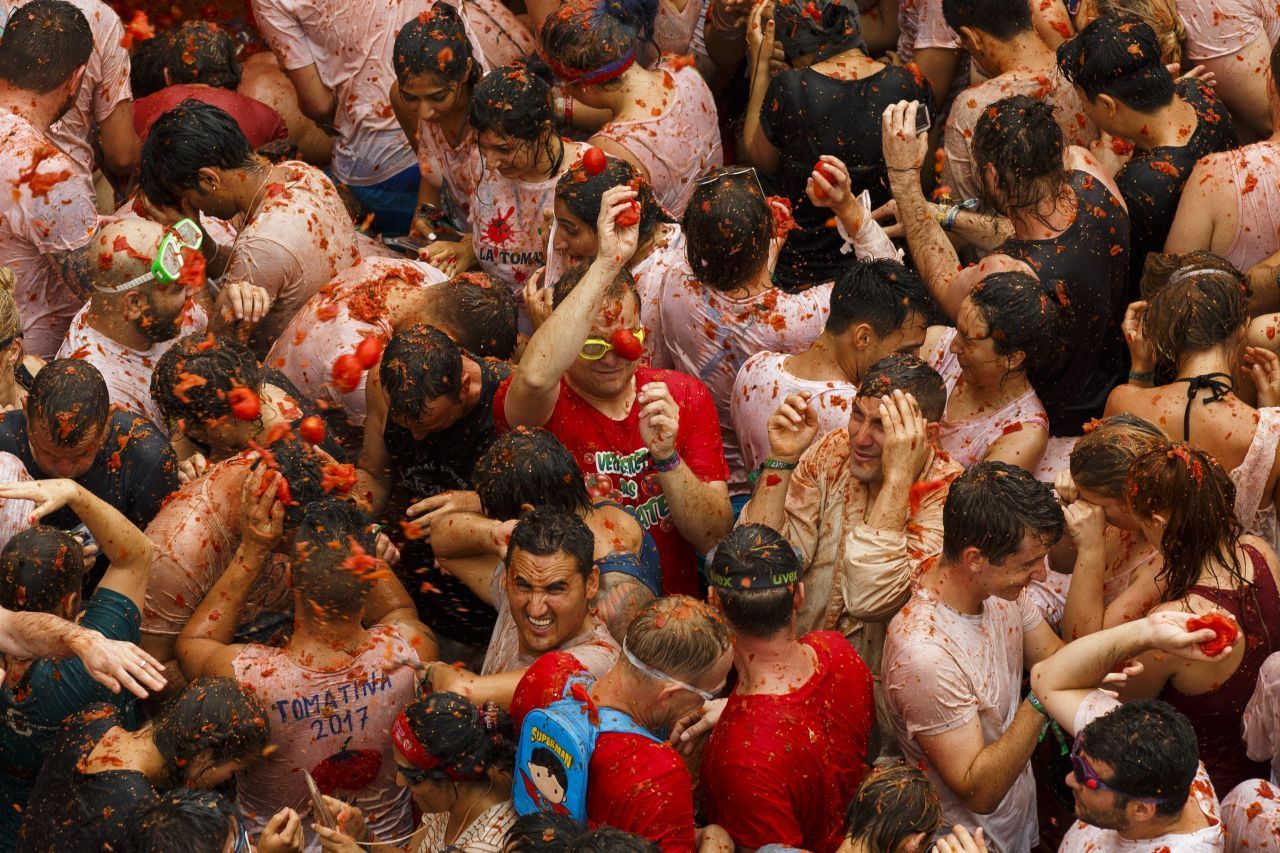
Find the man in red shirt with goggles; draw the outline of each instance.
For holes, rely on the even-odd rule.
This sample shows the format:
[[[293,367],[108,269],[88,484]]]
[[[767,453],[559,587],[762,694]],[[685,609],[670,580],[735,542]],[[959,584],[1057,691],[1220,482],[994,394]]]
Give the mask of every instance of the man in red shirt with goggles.
[[[592,497],[609,497],[631,510],[656,541],[663,569],[663,594],[698,594],[696,552],[705,552],[731,530],[732,516],[727,487],[728,474],[714,404],[705,385],[694,377],[670,370],[655,370],[640,364],[644,331],[640,324],[638,299],[626,263],[637,248],[638,224],[616,216],[630,210],[636,191],[621,185],[603,194],[598,224],[599,246],[594,262],[569,269],[554,285],[554,311],[532,336],[517,371],[499,389],[494,399],[495,421],[501,431],[516,426],[543,427],[557,436],[580,462]]]

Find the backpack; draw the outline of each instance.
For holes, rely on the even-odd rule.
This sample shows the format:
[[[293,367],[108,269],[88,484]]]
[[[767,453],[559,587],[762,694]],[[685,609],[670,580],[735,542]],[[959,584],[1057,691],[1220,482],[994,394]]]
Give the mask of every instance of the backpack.
[[[662,744],[661,739],[638,725],[626,713],[610,708],[598,708],[590,701],[588,691],[594,680],[584,674],[570,677],[561,698],[544,708],[529,711],[523,722],[517,748],[515,767],[518,779],[513,788],[513,803],[518,814],[525,815],[541,811],[567,815],[585,825],[588,766],[598,737],[602,733],[632,733]]]

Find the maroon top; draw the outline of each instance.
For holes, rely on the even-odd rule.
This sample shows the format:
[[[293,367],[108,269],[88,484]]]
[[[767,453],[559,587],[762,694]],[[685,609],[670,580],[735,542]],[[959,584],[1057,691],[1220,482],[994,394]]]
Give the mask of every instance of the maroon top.
[[[1190,588],[1189,593],[1198,595],[1231,614],[1240,626],[1246,639],[1245,655],[1236,671],[1216,689],[1197,695],[1184,695],[1168,682],[1158,697],[1172,705],[1189,719],[1199,738],[1200,756],[1217,792],[1229,792],[1242,781],[1253,778],[1270,778],[1270,764],[1249,760],[1242,738],[1241,720],[1245,709],[1255,689],[1260,668],[1269,655],[1280,649],[1280,627],[1266,625],[1266,615],[1280,613],[1280,598],[1273,575],[1264,557],[1253,547],[1244,545],[1254,566],[1254,582],[1242,589],[1223,590],[1197,585]]]
[[[275,109],[257,100],[231,90],[216,87],[184,84],[176,84],[135,101],[133,111],[134,124],[140,140],[145,141],[152,125],[160,115],[176,107],[185,99],[194,99],[220,108],[233,117],[247,138],[251,147],[255,149],[269,142],[287,138],[288,132],[285,122]]]

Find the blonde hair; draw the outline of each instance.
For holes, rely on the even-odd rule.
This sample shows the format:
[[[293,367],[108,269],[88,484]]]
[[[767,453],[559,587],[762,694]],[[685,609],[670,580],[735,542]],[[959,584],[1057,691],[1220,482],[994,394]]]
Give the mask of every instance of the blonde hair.
[[[1156,34],[1161,53],[1163,64],[1181,63],[1183,59],[1183,45],[1186,35],[1185,26],[1173,0],[1093,0],[1098,16],[1129,16],[1137,18],[1148,24]]]
[[[15,296],[16,282],[16,277],[13,271],[8,267],[0,266],[0,341],[11,341],[21,333],[21,320]]]

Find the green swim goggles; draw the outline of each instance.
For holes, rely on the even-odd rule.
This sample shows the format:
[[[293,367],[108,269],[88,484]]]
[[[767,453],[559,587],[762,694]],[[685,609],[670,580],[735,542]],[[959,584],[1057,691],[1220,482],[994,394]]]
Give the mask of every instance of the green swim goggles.
[[[148,272],[133,279],[112,287],[97,287],[102,292],[123,292],[148,282],[154,281],[164,284],[172,284],[178,280],[184,263],[183,249],[197,250],[202,246],[203,236],[201,229],[193,220],[186,218],[174,224],[162,240]]]

